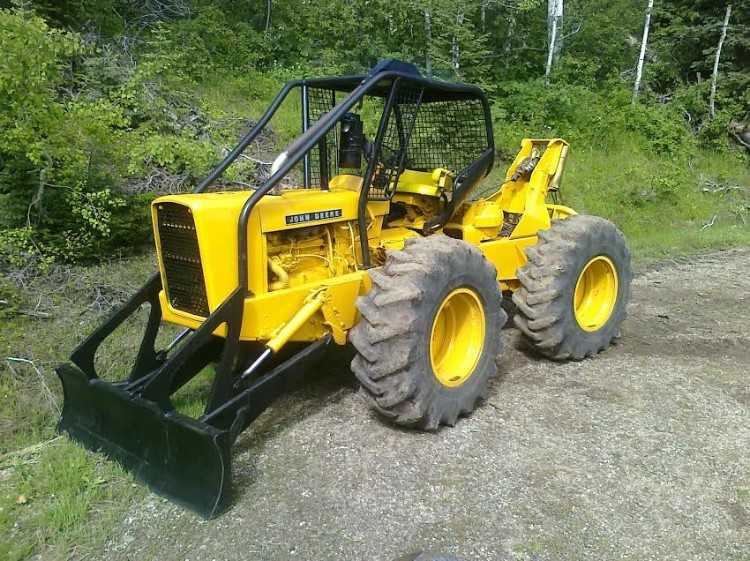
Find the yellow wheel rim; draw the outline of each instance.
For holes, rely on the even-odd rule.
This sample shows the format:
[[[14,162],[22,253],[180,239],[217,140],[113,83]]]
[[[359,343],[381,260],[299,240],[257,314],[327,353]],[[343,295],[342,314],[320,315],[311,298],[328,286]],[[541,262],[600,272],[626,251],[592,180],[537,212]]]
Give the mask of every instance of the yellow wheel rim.
[[[460,386],[471,376],[481,356],[484,344],[485,332],[485,318],[483,306],[477,293],[468,288],[458,288],[449,293],[443,301],[433,321],[430,342],[430,356],[433,373],[442,385],[451,388]]]
[[[609,319],[617,301],[618,289],[618,277],[614,263],[606,256],[596,256],[590,260],[582,270],[577,282],[574,295],[574,307],[576,320],[582,329],[589,332],[596,331],[605,325]]]

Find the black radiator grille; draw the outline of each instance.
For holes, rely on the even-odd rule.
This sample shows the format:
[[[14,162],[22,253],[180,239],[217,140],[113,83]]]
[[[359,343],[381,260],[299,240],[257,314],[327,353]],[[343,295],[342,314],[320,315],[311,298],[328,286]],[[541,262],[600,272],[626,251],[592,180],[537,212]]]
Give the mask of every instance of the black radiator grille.
[[[189,208],[180,204],[166,202],[157,205],[157,218],[161,255],[165,277],[167,296],[172,307],[200,316],[208,316],[209,312],[202,266],[194,219]]]

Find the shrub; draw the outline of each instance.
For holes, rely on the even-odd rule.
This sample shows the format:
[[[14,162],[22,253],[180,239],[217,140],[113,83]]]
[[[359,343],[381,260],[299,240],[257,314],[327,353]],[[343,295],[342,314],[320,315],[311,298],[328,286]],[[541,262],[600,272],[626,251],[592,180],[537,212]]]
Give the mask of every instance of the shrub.
[[[661,155],[674,157],[690,155],[694,150],[696,145],[695,140],[689,129],[678,108],[672,105],[639,103],[628,107],[626,111],[626,128],[641,135],[650,149]]]
[[[136,116],[145,115],[149,126],[158,112],[157,125],[169,119],[142,99],[133,99],[133,104],[122,103],[128,97],[119,95],[89,97],[68,95],[66,90],[77,86],[70,69],[78,57],[91,52],[78,35],[49,28],[41,18],[24,11],[0,10],[0,120],[0,163],[0,235],[2,239],[0,258],[7,264],[23,266],[31,262],[42,266],[54,258],[72,262],[98,259],[122,248],[134,248],[148,240],[149,222],[143,197],[128,198],[118,189],[128,174],[146,175],[148,165],[162,165],[167,169],[205,171],[214,157],[214,149],[203,142],[192,140],[190,130],[176,140],[168,135],[157,134],[151,126],[138,130]]]

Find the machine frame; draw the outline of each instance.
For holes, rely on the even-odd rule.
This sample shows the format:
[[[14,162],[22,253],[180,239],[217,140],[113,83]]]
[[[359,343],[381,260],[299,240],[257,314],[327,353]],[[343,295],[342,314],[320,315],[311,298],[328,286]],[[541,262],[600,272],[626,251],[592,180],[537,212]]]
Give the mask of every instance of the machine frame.
[[[188,195],[162,197],[153,204],[167,204],[176,198],[201,197],[260,134],[292,91],[300,91],[303,133],[276,159],[270,176],[238,206],[238,213],[225,218],[223,227],[210,228],[202,235],[229,238],[219,260],[236,259],[236,275],[208,295],[210,313],[205,317],[176,310],[169,302],[163,281],[165,273],[160,253],[160,271],[73,351],[70,362],[56,368],[66,396],[59,428],[90,448],[101,449],[126,466],[158,492],[182,502],[206,516],[213,516],[228,503],[232,445],[240,433],[334,342],[343,345],[358,316],[353,302],[370,289],[370,238],[367,221],[374,208],[390,200],[389,186],[397,184],[404,167],[403,153],[385,182],[373,187],[389,116],[403,87],[420,93],[411,103],[468,99],[481,104],[486,145],[461,169],[455,170],[451,195],[442,200],[439,214],[423,224],[420,233],[400,228],[399,235],[418,236],[446,230],[476,246],[496,265],[501,288],[514,290],[516,270],[525,263],[524,248],[536,242],[536,231],[549,226],[551,218],[574,214],[572,210],[544,202],[549,189],[558,186],[568,145],[562,140],[542,141],[526,140],[501,189],[457,213],[471,190],[492,170],[494,151],[491,115],[486,95],[476,86],[441,82],[422,77],[414,66],[394,61],[383,61],[368,75],[288,81],[257,123],[215,169]],[[356,271],[309,285],[273,292],[263,289],[263,282],[250,282],[254,270],[248,255],[253,242],[248,236],[254,210],[291,170],[302,161],[304,186],[310,188],[315,165],[311,152],[317,148],[322,189],[329,187],[323,166],[328,148],[324,137],[366,96],[380,97],[385,101],[374,142],[374,151],[364,171],[356,205],[361,261]],[[112,383],[102,380],[95,369],[95,355],[103,341],[145,303],[151,307],[134,365],[126,379]],[[217,364],[204,412],[197,420],[177,412],[169,398],[210,363]],[[325,88],[348,93],[345,98],[309,127],[309,88]],[[510,176],[541,142],[546,148],[531,177],[518,182]],[[186,327],[168,347],[156,351],[156,338],[163,319]],[[504,226],[503,213],[523,214],[506,237],[498,238]],[[289,341],[308,342],[301,350],[287,345]],[[353,203],[351,190],[338,196]],[[159,248],[157,213],[152,214]],[[284,212],[274,214],[274,220],[284,219]],[[375,197],[373,188],[384,191]]]

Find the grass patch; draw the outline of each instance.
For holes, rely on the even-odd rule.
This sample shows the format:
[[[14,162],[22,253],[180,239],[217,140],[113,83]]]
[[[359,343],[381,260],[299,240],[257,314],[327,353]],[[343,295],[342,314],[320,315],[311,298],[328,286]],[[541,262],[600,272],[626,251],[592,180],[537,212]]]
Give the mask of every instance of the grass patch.
[[[641,262],[671,255],[750,243],[750,171],[743,160],[732,154],[701,152],[696,158],[671,160],[639,148],[633,138],[620,143],[604,153],[594,148],[572,148],[563,188],[567,203],[580,212],[604,216],[617,224],[627,237],[636,261]]]
[[[117,522],[134,497],[141,496],[145,491],[115,463],[81,448],[66,439],[60,439],[52,442],[33,457],[19,457],[4,469],[10,472],[10,476],[0,487],[0,537],[0,558],[15,561],[25,559],[35,553],[43,553],[44,559],[67,559],[85,554],[88,549],[105,541],[109,529]]]
[[[21,290],[16,293],[15,312],[0,319],[0,475],[0,559],[19,560],[38,555],[45,559],[68,559],[78,557],[100,544],[135,498],[146,491],[116,464],[77,446],[66,438],[55,439],[55,428],[62,400],[62,388],[54,372],[55,365],[66,360],[74,347],[116,306],[135,291],[153,269],[153,257],[148,255],[126,260],[118,260],[92,267],[58,268],[44,275],[16,270],[8,276]],[[137,329],[120,329],[113,334],[109,348],[103,350],[97,362],[101,372],[123,367],[118,359],[123,349],[135,350],[140,333]],[[142,312],[137,320],[145,322],[146,312]],[[40,443],[47,443],[28,451],[24,450]]]
[[[203,414],[214,376],[214,368],[212,364],[205,368],[172,396],[172,402],[176,411],[184,415],[191,417],[196,418]]]
[[[68,559],[80,557],[100,546],[134,501],[148,492],[116,463],[80,447],[66,437],[56,438],[55,428],[62,403],[62,388],[54,371],[55,365],[67,360],[73,348],[87,335],[118,305],[135,292],[155,268],[154,257],[149,254],[124,260],[117,260],[90,267],[59,267],[45,275],[16,270],[8,277],[21,290],[14,290],[13,310],[0,318],[0,507],[0,560],[18,561],[37,555],[45,559]],[[97,370],[104,379],[121,379],[134,359],[148,312],[146,307],[131,318],[105,341],[96,357]],[[175,395],[175,406],[181,413],[195,417],[202,413],[213,370],[208,367]],[[160,333],[157,346],[165,345],[180,329],[166,326]]]

